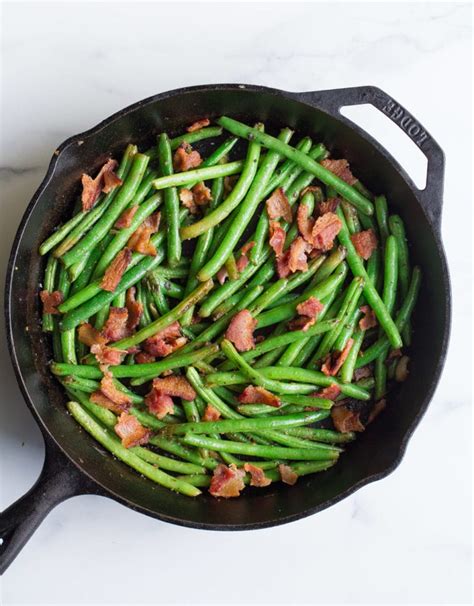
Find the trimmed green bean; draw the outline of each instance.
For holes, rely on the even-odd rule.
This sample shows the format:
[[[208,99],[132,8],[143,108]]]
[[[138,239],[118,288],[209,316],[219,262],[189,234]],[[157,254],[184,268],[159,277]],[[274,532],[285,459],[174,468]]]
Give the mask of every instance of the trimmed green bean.
[[[175,137],[170,140],[171,149],[174,151],[183,143],[191,144],[208,138],[214,138],[220,136],[222,133],[222,128],[214,126],[209,126]]]
[[[167,230],[167,256],[169,265],[173,267],[177,265],[181,257],[181,246],[179,212],[179,207],[180,203],[176,187],[168,187],[164,192],[164,206],[166,218]],[[171,148],[169,139],[166,133],[162,133],[159,138],[158,149],[158,156],[162,176],[169,176],[173,175],[173,162]]]

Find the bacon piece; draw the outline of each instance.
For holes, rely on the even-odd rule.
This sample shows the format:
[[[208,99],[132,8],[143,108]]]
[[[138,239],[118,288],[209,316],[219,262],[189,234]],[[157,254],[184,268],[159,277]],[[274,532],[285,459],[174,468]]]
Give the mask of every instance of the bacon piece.
[[[321,371],[328,376],[335,376],[339,371],[347,357],[352,347],[353,343],[353,339],[349,338],[342,352],[333,352],[333,354],[329,354],[326,359],[321,368]]]
[[[149,412],[159,419],[162,419],[168,415],[174,413],[174,404],[172,398],[167,394],[161,392],[153,387],[149,393],[145,396],[145,404],[147,405]]]
[[[268,216],[270,220],[275,220],[282,218],[290,224],[292,220],[292,212],[291,207],[283,189],[279,186],[266,201],[266,208]]]
[[[228,272],[226,266],[222,266],[217,273],[216,277],[219,283],[219,284],[223,285],[229,276],[228,277]]]
[[[301,192],[299,196],[301,200],[305,195],[306,193],[310,192],[314,192],[316,198],[321,197],[322,195],[322,189],[318,186],[311,185],[304,188]]]
[[[327,399],[334,400],[339,396],[341,392],[340,388],[337,384],[333,383],[333,384],[311,394],[314,397]]]
[[[245,404],[252,404],[256,403],[260,404],[264,404],[275,407],[281,407],[281,400],[274,394],[262,387],[258,386],[248,385],[238,397],[238,402]]]
[[[102,366],[101,369],[103,371],[104,375],[100,383],[100,391],[108,398],[116,404],[120,406],[127,407],[131,404],[131,398],[125,393],[121,391],[115,386],[112,373]]]
[[[278,467],[282,482],[283,482],[289,485],[295,485],[298,479],[298,474],[289,466],[284,464],[279,464]]]
[[[146,444],[151,436],[151,431],[142,426],[136,417],[124,411],[120,416],[117,423],[114,428],[116,434],[121,438],[122,444],[125,448],[129,448]]]
[[[125,304],[128,312],[127,327],[130,331],[134,330],[138,325],[140,321],[143,311],[143,305],[141,302],[137,301],[135,297],[136,293],[136,288],[133,286],[126,291],[126,300]]]
[[[122,184],[122,182],[113,171],[114,171],[117,166],[117,162],[110,158],[102,167],[97,175],[94,179],[83,172],[82,179],[82,185],[83,189],[81,197],[82,209],[84,212],[89,211],[93,207],[101,192],[108,193],[115,187]]]
[[[240,491],[244,489],[245,485],[243,481],[245,475],[245,471],[239,469],[233,464],[229,465],[228,467],[222,464],[219,464],[214,471],[209,490],[210,494],[215,497],[231,498],[240,496]]]
[[[271,479],[265,476],[264,470],[259,467],[253,465],[249,463],[245,463],[243,467],[246,472],[250,474],[251,478],[250,483],[251,486],[260,487],[265,487],[271,484]]]
[[[355,369],[354,372],[354,380],[357,381],[361,379],[371,377],[373,373],[372,374],[372,370],[370,366],[367,365],[360,368]]]
[[[124,248],[117,254],[106,270],[102,279],[100,286],[103,290],[110,292],[114,292],[118,285],[132,258],[132,251],[128,248]]]
[[[308,242],[312,244],[312,232],[315,222],[313,218],[308,215],[308,207],[304,204],[299,204],[297,212],[297,223],[298,229],[303,238]]]
[[[301,331],[306,332],[309,328],[315,324],[316,320],[317,319],[306,316],[300,316],[290,321],[289,321],[287,326],[290,331],[303,330]]]
[[[107,342],[112,341],[112,342],[120,340],[130,335],[130,331],[127,325],[128,317],[128,311],[126,307],[111,307],[109,313],[107,320],[101,332],[102,336],[106,339]]]
[[[320,202],[317,207],[317,211],[319,216],[321,216],[329,212],[335,213],[341,201],[339,197],[332,197]]]
[[[335,238],[342,228],[342,224],[338,216],[334,213],[330,212],[326,212],[316,220],[312,232],[312,236],[311,236],[314,247],[319,250],[326,251],[330,250],[333,247]]]
[[[165,357],[186,343],[186,339],[181,336],[181,330],[179,322],[176,321],[159,332],[145,340],[143,347],[146,352],[154,356]]]
[[[286,232],[280,225],[277,221],[270,221],[269,228],[269,232],[270,236],[269,243],[271,247],[274,251],[277,259],[280,258],[283,252],[286,236]]]
[[[95,329],[90,323],[84,323],[79,326],[78,331],[78,338],[80,342],[90,347],[95,344],[102,345],[106,344],[107,340],[102,334],[99,330]]]
[[[395,358],[397,358],[401,356],[402,355],[402,351],[401,348],[394,348],[396,349],[391,349],[387,357],[387,361],[389,361]]]
[[[365,260],[368,260],[371,256],[373,252],[377,247],[377,239],[375,234],[371,228],[367,230],[355,233],[350,236],[352,242],[359,256]]]
[[[345,433],[353,431],[360,432],[364,431],[365,427],[360,420],[360,412],[355,412],[343,405],[335,406],[331,409],[331,415],[334,426],[340,433]]]
[[[195,399],[197,394],[185,377],[176,375],[171,375],[163,378],[157,378],[153,380],[153,389],[168,395],[171,396],[179,397],[185,400],[190,401]]]
[[[126,208],[122,213],[115,223],[114,227],[120,229],[123,228],[127,228],[131,226],[133,218],[139,208],[138,205],[133,205],[133,206]]]
[[[179,194],[179,198],[181,202],[189,211],[193,216],[199,212],[198,207],[195,201],[192,191],[186,188],[182,188]]]
[[[360,319],[359,324],[359,328],[362,330],[367,330],[376,326],[377,326],[377,320],[374,312],[369,305],[364,305],[359,308],[362,313],[365,315]]]
[[[145,219],[143,222],[131,236],[128,241],[127,245],[130,249],[142,254],[150,256],[156,256],[156,249],[150,240],[151,236],[158,231],[161,216],[161,212],[156,212]]]
[[[384,399],[380,399],[382,400],[377,401],[374,405],[368,416],[367,425],[371,423],[385,408],[386,406],[386,400]]]
[[[308,268],[307,257],[307,252],[309,252],[310,248],[306,241],[301,237],[297,237],[292,243],[289,250],[289,255],[288,266],[291,273],[298,271],[306,272]]]
[[[173,157],[173,164],[175,172],[182,172],[187,171],[191,169],[196,168],[202,163],[202,159],[198,151],[192,149],[191,144],[184,142],[177,148]]]
[[[96,358],[99,363],[108,365],[113,366],[121,364],[123,357],[128,351],[110,347],[104,344],[94,343],[91,347],[91,352]]]
[[[212,421],[216,421],[221,417],[221,413],[216,409],[212,406],[208,404],[206,408],[202,417],[202,421],[206,421],[210,422]]]
[[[410,358],[405,355],[398,360],[397,365],[395,371],[395,380],[398,382],[403,382],[407,379],[409,374],[408,365]]]
[[[210,125],[210,121],[208,118],[204,118],[196,121],[194,123],[187,127],[187,132],[194,132],[199,130]]]
[[[321,165],[344,181],[350,185],[354,185],[357,181],[357,180],[353,175],[350,169],[349,162],[345,159],[326,159],[321,161]]]
[[[239,352],[247,351],[255,347],[255,340],[253,334],[257,324],[257,320],[253,318],[248,309],[244,309],[237,313],[232,319],[225,333],[226,338],[231,341]]]
[[[195,203],[199,206],[203,206],[208,204],[212,200],[212,196],[211,191],[208,187],[205,186],[203,182],[198,182],[192,189],[192,193]]]
[[[289,265],[290,255],[290,250],[285,251],[277,260],[277,271],[279,278],[285,278],[289,276],[291,272]]]
[[[240,274],[248,265],[249,263],[250,262],[246,254],[241,254],[241,256],[237,259],[236,264],[237,269]]]
[[[296,309],[298,314],[306,316],[313,318],[317,318],[320,312],[324,309],[324,306],[316,297],[312,296],[307,299],[301,303],[297,305]]]
[[[63,294],[60,290],[50,292],[46,290],[42,290],[40,293],[40,298],[42,302],[43,306],[43,314],[57,314],[61,313],[57,310],[57,306],[61,304],[64,299]]]
[[[157,359],[149,353],[140,351],[136,354],[134,359],[136,364],[141,364],[154,363]]]
[[[108,398],[99,390],[92,392],[89,397],[90,401],[117,414],[121,414],[123,412],[128,410],[128,407],[121,405],[117,404]]]

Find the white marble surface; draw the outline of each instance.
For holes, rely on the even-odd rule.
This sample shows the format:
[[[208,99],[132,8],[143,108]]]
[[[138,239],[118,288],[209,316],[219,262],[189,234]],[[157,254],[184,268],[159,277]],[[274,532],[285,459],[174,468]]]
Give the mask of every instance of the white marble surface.
[[[311,603],[350,604],[469,603],[471,587],[471,382],[471,262],[469,251],[471,219],[471,107],[470,72],[471,8],[466,4],[296,4],[98,4],[42,4],[3,4],[3,38],[0,266],[3,275],[13,234],[57,144],[128,104],[152,94],[185,85],[214,82],[258,83],[293,90],[321,89],[371,83],[385,89],[421,119],[446,152],[447,164],[443,234],[452,275],[454,310],[451,345],[444,375],[427,414],[412,440],[400,468],[384,481],[371,485],[320,515],[282,527],[240,534],[202,532],[167,525],[135,513],[107,499],[83,496],[66,502],[51,513],[0,582],[3,604],[160,604]],[[0,509],[25,492],[38,476],[43,456],[42,439],[18,391],[2,337],[1,342]],[[404,153],[404,141],[394,136],[395,154]]]

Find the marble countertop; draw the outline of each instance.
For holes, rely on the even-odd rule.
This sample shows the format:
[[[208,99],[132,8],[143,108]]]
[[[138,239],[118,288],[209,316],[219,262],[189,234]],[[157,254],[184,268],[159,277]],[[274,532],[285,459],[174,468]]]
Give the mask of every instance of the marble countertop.
[[[53,150],[64,138],[89,128],[117,110],[151,94],[187,85],[215,82],[245,82],[298,91],[373,84],[383,88],[422,121],[447,154],[445,204],[442,233],[450,265],[454,307],[451,343],[444,373],[428,412],[412,439],[401,466],[385,480],[370,485],[318,515],[282,527],[246,533],[212,533],[171,526],[136,513],[108,499],[90,496],[76,497],[57,507],[45,520],[0,582],[3,604],[347,604],[440,604],[471,603],[471,388],[472,364],[471,341],[471,208],[471,92],[469,84],[471,49],[471,6],[453,3],[266,3],[174,4],[38,3],[27,4],[6,3],[3,7],[2,131],[0,177],[1,199],[0,277],[2,282],[12,240],[24,209],[41,180]],[[43,462],[42,438],[18,391],[4,340],[0,338],[2,389],[0,401],[0,510],[18,498],[34,483]],[[406,139],[373,116],[360,114],[361,123],[375,132],[417,179],[424,167]]]

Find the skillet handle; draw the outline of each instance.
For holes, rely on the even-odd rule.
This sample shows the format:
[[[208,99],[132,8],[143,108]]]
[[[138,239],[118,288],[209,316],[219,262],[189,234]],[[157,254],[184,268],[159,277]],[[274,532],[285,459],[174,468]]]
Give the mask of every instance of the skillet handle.
[[[443,190],[445,166],[444,154],[440,146],[418,120],[399,103],[382,90],[374,86],[357,87],[316,92],[302,93],[300,98],[305,101],[322,109],[353,126],[352,122],[340,114],[340,109],[345,106],[371,104],[379,110],[406,133],[428,159],[426,187],[418,192],[419,200],[434,227],[439,231],[440,229],[443,200]]]
[[[41,473],[33,487],[25,494],[0,514],[0,575],[4,573],[23,547],[46,516],[56,505],[71,497],[83,494],[100,494],[99,488],[75,467],[49,438],[45,437],[45,459]]]

